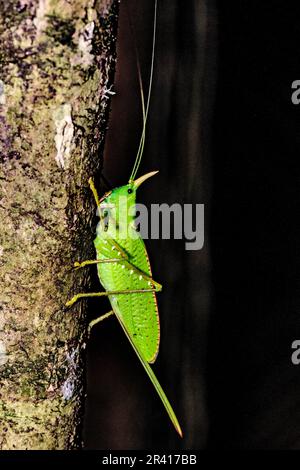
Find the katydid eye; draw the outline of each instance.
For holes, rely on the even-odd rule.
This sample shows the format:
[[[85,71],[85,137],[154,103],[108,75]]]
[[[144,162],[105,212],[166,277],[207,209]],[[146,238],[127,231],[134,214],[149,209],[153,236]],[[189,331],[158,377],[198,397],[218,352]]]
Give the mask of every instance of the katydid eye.
[[[127,194],[131,194],[133,191],[130,187],[127,192],[129,193]]]

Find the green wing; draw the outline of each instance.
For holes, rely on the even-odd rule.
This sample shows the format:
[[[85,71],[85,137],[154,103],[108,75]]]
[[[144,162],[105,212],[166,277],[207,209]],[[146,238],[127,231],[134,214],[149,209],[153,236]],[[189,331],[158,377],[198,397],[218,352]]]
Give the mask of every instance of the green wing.
[[[122,319],[127,331],[138,349],[149,363],[153,363],[157,356],[159,348],[160,330],[158,311],[155,292],[146,292],[148,293],[125,294],[109,297],[114,312]],[[97,268],[100,281],[106,291],[127,290],[142,290],[149,289],[148,281],[137,273],[132,271],[125,263],[107,263],[99,264]],[[128,254],[130,262],[138,269],[147,275],[151,277],[151,269],[143,239],[139,238],[135,240],[129,239],[117,239],[116,241],[123,251]],[[95,245],[97,252],[97,259],[109,259],[116,258],[116,250],[113,250],[109,242],[106,243],[102,236],[95,239]]]

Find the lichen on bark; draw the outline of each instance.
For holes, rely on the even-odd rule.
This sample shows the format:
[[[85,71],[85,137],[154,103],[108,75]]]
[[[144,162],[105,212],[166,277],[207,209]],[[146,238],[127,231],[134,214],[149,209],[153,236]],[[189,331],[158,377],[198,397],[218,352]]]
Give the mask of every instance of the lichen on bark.
[[[74,272],[71,268],[75,260],[93,256],[92,249],[94,207],[87,184],[88,178],[99,174],[109,107],[109,90],[112,84],[115,62],[115,48],[118,6],[118,0],[9,0],[0,3],[0,214],[1,221],[0,242],[0,449],[71,449],[81,446],[80,432],[84,394],[84,351],[86,336],[85,302],[78,304],[71,310],[64,309],[65,302],[75,291],[88,289],[89,275],[85,270]]]

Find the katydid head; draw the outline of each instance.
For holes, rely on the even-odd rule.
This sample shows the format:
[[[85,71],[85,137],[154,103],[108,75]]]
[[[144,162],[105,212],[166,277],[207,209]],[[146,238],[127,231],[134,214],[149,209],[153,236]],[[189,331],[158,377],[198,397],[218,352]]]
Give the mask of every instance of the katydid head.
[[[126,185],[115,188],[102,197],[99,202],[99,213],[101,221],[101,227],[104,232],[107,232],[111,229],[116,230],[127,230],[128,224],[134,220],[135,216],[136,191],[144,181],[158,173],[158,171],[152,171],[134,180],[130,180]]]

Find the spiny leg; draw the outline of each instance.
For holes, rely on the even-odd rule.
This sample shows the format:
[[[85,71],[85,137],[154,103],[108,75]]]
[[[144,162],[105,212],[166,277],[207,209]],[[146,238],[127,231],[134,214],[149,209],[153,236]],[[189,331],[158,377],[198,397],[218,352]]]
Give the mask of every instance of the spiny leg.
[[[88,265],[103,263],[114,263],[122,261],[121,259],[117,258],[110,258],[112,259],[94,260],[88,260],[81,262],[74,262],[74,267],[77,269],[82,268]]]
[[[114,312],[115,311],[111,310],[109,312],[93,320],[89,323],[88,330],[88,336],[90,336],[91,329],[97,324],[102,321],[114,314]]]
[[[135,272],[145,280],[148,281],[148,284],[154,286],[156,292],[160,292],[163,286],[156,281],[152,279],[152,277],[148,275],[135,266],[134,264],[130,262],[128,256],[125,251],[121,248],[119,244],[113,240],[106,241],[111,245],[113,250],[116,249],[117,253],[123,258],[110,258],[102,260],[87,260],[80,263],[75,261],[74,266],[77,269],[81,268],[87,265],[102,263],[106,263],[123,262],[129,269],[129,273],[131,270]]]
[[[77,294],[70,299],[65,305],[69,307],[72,306],[75,302],[81,298],[99,297],[113,295],[123,295],[141,293],[153,292],[156,290],[152,289],[136,289],[134,290],[126,290],[108,291],[92,293],[81,293]]]
[[[96,260],[87,260],[80,263],[75,261],[74,266],[77,269],[82,268],[88,265],[103,263],[119,263],[121,262],[127,265],[130,269],[131,270],[135,272],[144,279],[151,285],[155,286],[155,291],[159,293],[162,289],[162,285],[155,281],[149,276],[142,271],[134,265],[127,259],[111,258],[112,259]]]

